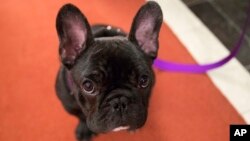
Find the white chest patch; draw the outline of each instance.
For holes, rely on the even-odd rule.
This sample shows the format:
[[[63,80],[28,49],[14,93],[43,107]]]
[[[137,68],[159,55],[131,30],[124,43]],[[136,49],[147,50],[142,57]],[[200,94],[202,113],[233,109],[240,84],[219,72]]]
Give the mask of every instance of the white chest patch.
[[[129,128],[129,126],[122,126],[115,128],[111,131],[117,132],[118,131],[125,130]]]

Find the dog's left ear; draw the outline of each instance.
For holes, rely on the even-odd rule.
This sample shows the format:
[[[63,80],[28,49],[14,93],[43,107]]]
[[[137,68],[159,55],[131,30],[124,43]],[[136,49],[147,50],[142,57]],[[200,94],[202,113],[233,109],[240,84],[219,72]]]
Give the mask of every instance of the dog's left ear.
[[[140,8],[135,17],[133,21],[131,29],[128,37],[130,41],[134,43],[142,49],[144,53],[148,55],[150,58],[154,59],[157,57],[158,45],[158,39],[159,33],[163,18],[163,15],[160,6],[155,2],[152,1],[148,2]]]
[[[83,14],[78,8],[71,4],[65,4],[59,11],[56,20],[56,27],[60,42],[59,51],[62,63],[69,69],[73,66],[77,58],[87,47],[93,40],[93,37],[91,31],[90,26],[86,18]]]

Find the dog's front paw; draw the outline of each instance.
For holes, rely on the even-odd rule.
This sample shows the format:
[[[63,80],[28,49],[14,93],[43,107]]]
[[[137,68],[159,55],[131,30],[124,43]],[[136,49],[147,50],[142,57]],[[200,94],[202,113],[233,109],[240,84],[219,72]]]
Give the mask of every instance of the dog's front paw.
[[[76,137],[78,141],[91,141],[91,139],[95,134],[91,131],[90,131],[86,125],[86,123],[82,121],[81,120],[77,126],[76,131]]]

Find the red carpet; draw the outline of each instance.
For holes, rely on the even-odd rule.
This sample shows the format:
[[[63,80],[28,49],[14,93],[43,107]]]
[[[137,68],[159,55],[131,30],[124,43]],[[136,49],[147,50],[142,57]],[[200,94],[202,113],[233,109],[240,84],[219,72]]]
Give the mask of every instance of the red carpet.
[[[0,3],[0,37],[1,49],[0,54],[1,58],[0,81],[0,141],[75,141],[74,130],[77,120],[65,112],[55,94],[54,86],[56,74],[59,66],[58,47],[58,40],[55,28],[55,21],[56,15],[59,9],[66,1],[48,1],[35,0],[31,1],[25,0],[7,0]],[[157,82],[154,89],[149,111],[149,117],[145,126],[135,134],[130,134],[126,132],[111,133],[98,136],[95,141],[180,141],[229,141],[229,124],[235,123],[243,125],[244,121],[227,100],[222,96],[220,92],[213,84],[207,75],[203,74],[187,74],[168,72],[160,72],[156,70]],[[73,1],[72,3],[78,6],[88,18],[90,23],[110,23],[122,27],[125,31],[129,31],[130,25],[133,17],[138,9],[145,1],[141,0],[115,1],[117,0],[97,1],[88,1]],[[165,23],[162,27],[160,37],[160,49],[159,54],[160,58],[165,59],[183,62],[196,63],[171,31]]]

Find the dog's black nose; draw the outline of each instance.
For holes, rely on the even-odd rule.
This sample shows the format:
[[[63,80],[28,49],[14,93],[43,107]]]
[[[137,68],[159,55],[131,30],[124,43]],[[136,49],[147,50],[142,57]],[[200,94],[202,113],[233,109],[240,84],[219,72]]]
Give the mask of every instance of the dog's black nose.
[[[117,97],[119,98],[114,98],[114,99],[110,101],[111,109],[112,107],[113,112],[123,112],[127,110],[128,106],[128,98],[124,97]]]

